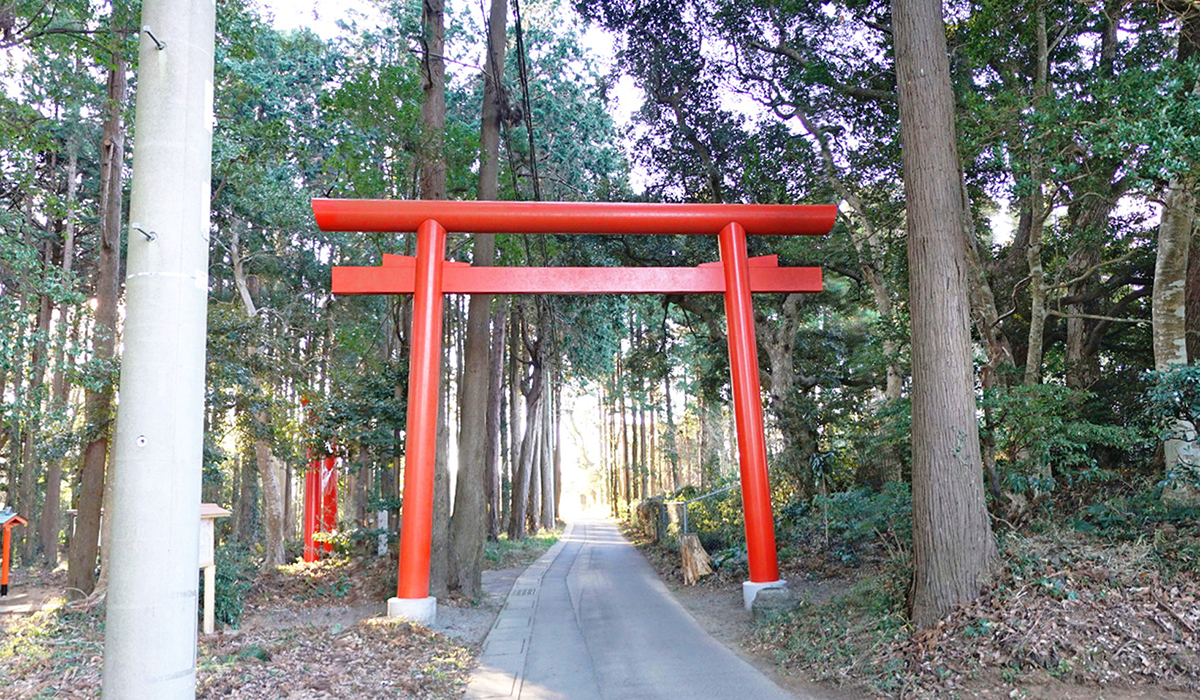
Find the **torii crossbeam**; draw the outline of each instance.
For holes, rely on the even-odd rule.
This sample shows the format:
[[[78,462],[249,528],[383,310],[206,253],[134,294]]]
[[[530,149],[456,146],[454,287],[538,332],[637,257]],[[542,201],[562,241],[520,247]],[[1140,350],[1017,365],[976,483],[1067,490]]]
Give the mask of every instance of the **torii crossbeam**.
[[[780,268],[775,257],[747,258],[746,235],[824,235],[833,227],[836,206],[407,201],[314,199],[312,208],[323,231],[417,232],[417,257],[385,255],[380,267],[334,267],[332,291],[336,294],[413,294],[406,458],[397,597],[388,601],[388,614],[428,624],[436,615],[436,600],[428,595],[437,412],[440,379],[443,294],[451,293],[530,294],[652,294],[719,293],[724,295],[750,577],[742,587],[748,608],[758,590],[784,585],[779,579],[767,465],[751,292],[816,292],[822,289],[820,268]],[[445,260],[446,233],[654,234],[717,235],[721,261],[688,268],[481,268]]]

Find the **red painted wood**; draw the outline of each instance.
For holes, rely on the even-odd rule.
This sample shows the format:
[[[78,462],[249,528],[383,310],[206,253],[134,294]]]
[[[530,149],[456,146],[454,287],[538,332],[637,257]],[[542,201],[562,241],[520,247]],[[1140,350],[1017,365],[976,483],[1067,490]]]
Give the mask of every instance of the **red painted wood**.
[[[338,476],[337,469],[337,458],[333,456],[326,456],[322,461],[319,483],[320,498],[321,502],[318,527],[319,531],[326,534],[331,534],[337,529],[338,496],[337,485]],[[326,541],[319,544],[319,549],[327,553],[332,551],[332,542]]]
[[[455,266],[443,268],[443,292],[463,294],[483,293],[494,294],[655,294],[722,293],[726,290],[723,274],[720,267],[574,268],[524,268]],[[415,267],[386,262],[378,267],[333,267],[332,291],[339,295],[386,294],[412,294],[414,289]],[[758,293],[822,292],[822,268],[787,268],[750,266],[750,290]]]
[[[825,235],[831,228],[837,213],[835,205],[666,204],[626,203],[463,201],[313,199],[312,206],[319,227],[326,231],[413,232],[426,220],[436,220],[449,232],[473,233],[569,233],[624,234],[717,234],[732,221],[737,221],[751,235]]]
[[[417,231],[417,263],[412,318],[403,505],[401,518],[399,576],[396,596],[403,599],[423,599],[429,596],[430,558],[436,448],[436,434],[442,349],[443,275],[446,238],[446,230],[436,221],[426,220]]]
[[[764,583],[778,581],[779,577],[767,467],[763,417],[750,279],[751,270],[746,255],[746,234],[740,225],[734,223],[725,228],[718,238],[725,280],[725,304],[728,330],[727,334],[735,415],[750,578],[751,582]]]
[[[312,459],[305,473],[304,488],[304,543],[303,560],[310,563],[317,560],[317,552],[313,535],[317,531],[319,501],[316,486],[319,459]]]

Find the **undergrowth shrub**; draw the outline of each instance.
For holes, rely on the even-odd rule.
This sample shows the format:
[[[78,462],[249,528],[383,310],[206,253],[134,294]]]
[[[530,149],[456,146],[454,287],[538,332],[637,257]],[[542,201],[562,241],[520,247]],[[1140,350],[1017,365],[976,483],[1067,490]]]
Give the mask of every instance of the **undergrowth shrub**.
[[[858,566],[864,563],[864,559],[880,559],[907,551],[911,542],[911,495],[907,484],[892,481],[878,491],[865,489],[815,496],[811,500],[794,502],[780,509],[780,539],[791,552],[823,555],[841,565]]]
[[[803,600],[794,612],[784,614],[756,630],[755,643],[773,650],[781,666],[802,668],[816,680],[831,681],[842,684],[863,680],[881,692],[893,693],[901,687],[904,670],[903,661],[878,652],[907,636],[911,631],[905,615],[905,598],[910,572],[907,558],[899,557],[881,567],[877,575],[862,579],[846,593],[821,603]]]
[[[214,617],[217,622],[235,628],[239,627],[245,608],[247,595],[252,587],[258,568],[252,552],[249,548],[228,542],[223,542],[215,548],[215,558]],[[200,609],[201,615],[204,597],[203,586],[203,574],[200,575]]]

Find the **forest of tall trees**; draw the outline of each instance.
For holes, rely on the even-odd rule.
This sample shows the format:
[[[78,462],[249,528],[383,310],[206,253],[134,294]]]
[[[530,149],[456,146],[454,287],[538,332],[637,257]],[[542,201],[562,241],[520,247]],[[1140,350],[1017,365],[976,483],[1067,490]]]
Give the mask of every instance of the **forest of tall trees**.
[[[1194,422],[1200,417],[1200,6],[1188,0],[946,1],[943,29],[882,1],[494,0],[489,8],[378,0],[374,17],[347,19],[336,36],[278,30],[253,0],[218,0],[203,498],[231,509],[223,544],[256,555],[264,570],[295,559],[310,454],[336,453],[342,494],[339,529],[361,551],[374,549],[379,511],[393,540],[401,502],[410,303],[404,297],[334,297],[329,293],[330,267],[378,264],[381,254],[412,254],[415,236],[319,232],[310,214],[311,197],[839,204],[834,232],[821,239],[750,240],[750,252],[825,269],[825,293],[758,296],[755,304],[772,480],[781,525],[831,495],[910,485],[914,584],[912,616],[925,625],[976,594],[995,564],[992,527],[1019,528],[1041,518],[1108,524],[1114,516],[1168,519],[1195,508],[1200,485]],[[32,524],[13,533],[21,567],[69,564],[71,588],[89,594],[105,574],[99,553],[113,412],[119,409],[122,247],[135,230],[127,216],[130,158],[139,146],[130,93],[136,89],[137,3],[79,1],[0,3],[0,499]],[[641,500],[717,490],[737,480],[722,302],[716,297],[476,297],[447,299],[432,594],[478,594],[483,538],[522,538],[559,522],[564,470],[587,469],[586,495],[628,515]],[[717,260],[716,241],[684,236],[451,236],[447,258],[473,265],[690,266]],[[628,125],[614,117],[618,86],[629,77],[641,100]],[[614,37],[616,57],[598,56],[583,38],[588,27]],[[914,79],[930,55],[947,59],[937,87]],[[562,464],[567,440],[583,445],[580,465]],[[919,17],[938,19],[939,2],[920,3]]]

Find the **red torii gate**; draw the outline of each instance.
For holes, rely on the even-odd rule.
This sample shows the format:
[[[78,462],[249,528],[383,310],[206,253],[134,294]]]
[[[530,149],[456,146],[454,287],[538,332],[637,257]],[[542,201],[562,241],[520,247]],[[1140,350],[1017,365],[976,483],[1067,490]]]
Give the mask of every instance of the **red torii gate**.
[[[436,599],[428,595],[437,411],[440,378],[443,294],[451,293],[532,294],[641,294],[724,293],[750,577],[742,586],[747,607],[760,589],[784,585],[779,579],[767,467],[751,292],[821,292],[821,268],[779,268],[775,257],[747,258],[746,235],[823,235],[830,231],[836,215],[836,206],[509,202],[473,201],[312,200],[317,222],[322,231],[417,232],[417,257],[385,255],[380,267],[334,267],[332,290],[335,294],[413,294],[406,458],[397,597],[388,601],[388,614],[431,623],[436,613]],[[718,236],[721,261],[692,268],[536,268],[478,267],[444,260],[447,231],[466,233],[588,234],[685,234]]]

